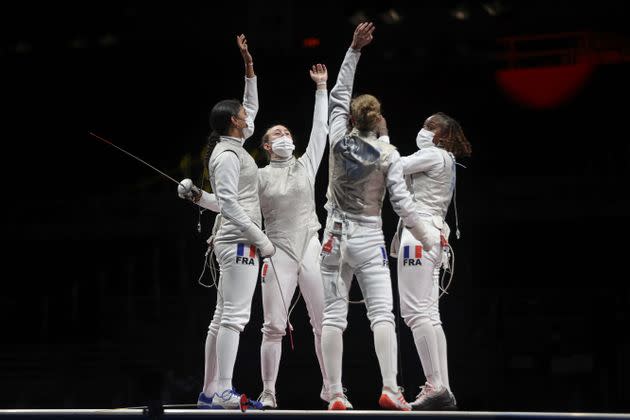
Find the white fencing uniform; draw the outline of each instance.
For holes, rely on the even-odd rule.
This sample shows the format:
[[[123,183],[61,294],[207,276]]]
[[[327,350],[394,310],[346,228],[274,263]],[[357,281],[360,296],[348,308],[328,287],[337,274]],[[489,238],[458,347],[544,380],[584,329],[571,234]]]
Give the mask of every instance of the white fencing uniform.
[[[451,153],[435,146],[432,142],[427,141],[420,145],[421,149],[412,155],[401,158],[406,182],[412,194],[417,212],[426,227],[432,231],[433,245],[429,253],[425,249],[424,244],[414,238],[406,229],[402,227],[397,254],[398,281],[402,316],[411,330],[427,381],[436,388],[444,385],[449,389],[446,347],[446,339],[441,324],[439,309],[439,280],[444,250],[440,243],[440,236],[447,241],[449,234],[449,228],[444,220],[453,195],[455,179],[455,160]]]
[[[232,375],[239,342],[239,337],[250,317],[251,303],[258,275],[259,261],[256,249],[256,241],[266,237],[260,229],[261,223],[260,207],[258,193],[258,168],[253,159],[242,146],[245,139],[253,134],[253,122],[258,109],[257,86],[256,77],[245,79],[245,91],[243,105],[247,113],[247,127],[244,131],[244,139],[222,136],[213,151],[209,160],[209,175],[211,186],[216,195],[217,204],[220,214],[215,222],[214,249],[220,269],[216,308],[210,325],[206,342],[206,351],[204,387],[204,394],[211,398],[216,392],[220,393],[232,388]]]
[[[391,281],[382,228],[381,211],[385,188],[389,190],[390,200],[394,209],[403,219],[407,226],[416,227],[419,222],[409,193],[404,182],[399,154],[393,146],[378,140],[373,132],[360,132],[355,129],[347,135],[347,128],[354,75],[360,55],[359,51],[349,49],[341,66],[335,87],[331,90],[330,107],[330,169],[326,208],[328,215],[321,254],[321,268],[324,285],[325,301],[322,341],[323,356],[332,394],[342,394],[341,376],[343,345],[342,334],[347,325],[348,297],[352,276],[347,274],[347,269],[355,273],[363,294],[375,341],[375,348],[381,370],[383,385],[397,392],[396,376],[397,370],[397,345],[395,333]]]
[[[321,227],[315,209],[314,189],[316,175],[325,148],[328,131],[328,99],[326,90],[316,90],[316,96],[312,130],[305,154],[297,159],[293,156],[283,160],[272,160],[268,166],[259,170],[259,193],[266,234],[277,248],[273,258],[273,267],[266,258],[263,266],[262,294],[264,314],[263,336],[261,348],[261,371],[264,389],[274,393],[281,353],[281,341],[286,332],[288,307],[298,285],[304,298],[314,335],[315,349],[325,388],[327,383],[321,352],[321,329],[324,299],[319,263],[319,253],[321,245],[318,238],[318,232]]]
[[[327,381],[321,354],[321,334],[324,298],[319,261],[321,245],[318,239],[318,232],[321,227],[315,209],[314,189],[315,179],[326,145],[328,130],[328,99],[326,90],[317,90],[311,135],[305,154],[297,159],[292,156],[282,160],[272,160],[269,165],[258,171],[258,192],[267,235],[276,248],[272,265],[269,259],[265,259],[262,270],[262,291],[264,315],[263,336],[261,347],[261,372],[264,388],[275,394],[275,387],[281,355],[281,341],[286,332],[288,309],[295,291],[299,287],[304,298],[314,335],[315,349],[325,388],[327,388]],[[198,204],[213,211],[218,211],[215,195],[204,192]],[[278,277],[273,267],[278,270]]]

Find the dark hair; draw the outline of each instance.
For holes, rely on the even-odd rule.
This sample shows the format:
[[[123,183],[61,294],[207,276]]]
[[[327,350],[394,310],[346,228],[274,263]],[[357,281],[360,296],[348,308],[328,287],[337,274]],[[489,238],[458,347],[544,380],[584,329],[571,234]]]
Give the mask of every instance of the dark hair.
[[[226,135],[232,125],[231,116],[237,116],[242,105],[237,99],[229,99],[227,100],[223,100],[214,105],[210,113],[209,119],[211,130],[210,136],[208,136],[203,169],[203,174],[206,174],[210,158],[215,147],[221,135]],[[205,178],[202,174],[202,185]]]
[[[447,151],[453,153],[454,157],[469,156],[472,154],[472,148],[465,135],[459,123],[451,117],[441,112],[437,112],[431,116],[438,120],[438,123],[441,127],[439,139],[439,145]]]

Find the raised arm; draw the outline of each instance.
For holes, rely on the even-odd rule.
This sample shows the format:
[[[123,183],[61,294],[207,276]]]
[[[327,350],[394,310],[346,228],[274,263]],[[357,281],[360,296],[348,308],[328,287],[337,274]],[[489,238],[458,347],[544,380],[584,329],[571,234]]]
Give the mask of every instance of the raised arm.
[[[332,146],[334,144],[345,135],[347,131],[355,70],[359,60],[361,48],[369,44],[373,38],[372,34],[375,29],[373,23],[361,23],[356,27],[351,45],[345,56],[339,71],[338,77],[335,85],[331,91],[330,98],[330,134],[329,139]]]
[[[242,34],[237,36],[236,40],[245,66],[245,87],[243,101],[243,106],[247,114],[246,120],[247,126],[243,131],[245,140],[253,135],[254,129],[254,121],[259,108],[257,86],[257,79],[254,70],[253,63],[253,59],[248,49],[247,39],[244,34]]]
[[[316,86],[315,99],[315,104],[313,118],[313,124],[308,145],[305,154],[301,159],[303,160],[311,182],[314,183],[316,174],[324,152],[326,144],[326,138],[328,134],[328,114],[327,81],[328,76],[326,66],[321,64],[311,66],[310,77],[314,81]]]

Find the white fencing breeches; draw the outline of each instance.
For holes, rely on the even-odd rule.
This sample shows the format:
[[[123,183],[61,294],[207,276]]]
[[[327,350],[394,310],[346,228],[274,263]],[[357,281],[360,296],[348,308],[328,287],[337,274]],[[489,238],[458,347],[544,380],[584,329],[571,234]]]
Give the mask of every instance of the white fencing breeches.
[[[343,345],[342,334],[347,325],[348,295],[352,280],[352,272],[356,275],[367,309],[367,315],[374,333],[376,350],[383,380],[383,385],[397,390],[396,380],[397,368],[397,346],[394,322],[391,280],[383,234],[381,228],[361,225],[348,220],[338,221],[329,216],[324,236],[321,257],[321,268],[325,301],[322,340],[322,347],[324,362],[330,385],[330,390],[333,394],[342,392],[341,379]]]
[[[262,295],[264,315],[264,322],[262,330],[263,336],[261,348],[261,372],[264,389],[275,393],[275,387],[282,348],[281,341],[286,332],[287,322],[287,313],[297,286],[299,287],[305,302],[313,331],[316,355],[319,363],[324,385],[328,386],[321,353],[321,334],[324,300],[324,293],[320,270],[319,255],[321,247],[318,237],[314,235],[307,245],[301,264],[297,262],[281,249],[277,248],[276,252],[272,258],[273,266],[268,258],[264,260],[262,270]]]
[[[220,269],[220,274],[217,293],[217,301],[213,318],[210,324],[206,341],[205,358],[204,393],[208,396],[232,388],[232,376],[241,332],[249,321],[253,294],[255,290],[258,274],[259,260],[254,246],[245,243],[215,244],[215,253]]]
[[[439,290],[440,270],[443,250],[439,242],[434,244],[430,252],[426,252],[421,243],[417,241],[407,229],[403,229],[398,253],[397,270],[401,310],[401,314],[407,325],[412,331],[415,343],[427,381],[438,388],[443,384],[448,385],[446,355],[446,340],[442,330],[439,309]],[[429,229],[438,229],[425,219],[425,226]],[[438,238],[438,234],[430,236]]]

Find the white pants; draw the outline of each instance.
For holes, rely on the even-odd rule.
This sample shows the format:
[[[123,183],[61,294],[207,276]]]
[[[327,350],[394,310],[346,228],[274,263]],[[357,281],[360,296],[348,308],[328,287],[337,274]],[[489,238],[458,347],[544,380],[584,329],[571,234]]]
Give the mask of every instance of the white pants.
[[[233,387],[231,383],[236,356],[238,350],[239,336],[248,322],[250,317],[252,298],[255,290],[258,274],[259,260],[254,246],[244,243],[233,244],[215,244],[214,250],[220,269],[220,275],[217,293],[217,301],[213,318],[210,324],[206,341],[205,360],[204,393],[210,397],[216,392],[220,392]]]
[[[439,310],[439,290],[440,271],[443,250],[437,238],[430,252],[426,252],[421,243],[417,241],[407,229],[403,229],[398,253],[397,270],[401,310],[401,314],[406,324],[412,331],[415,343],[427,381],[436,386],[444,385],[449,388],[446,346],[446,339],[442,328]],[[439,238],[439,230],[431,223],[430,218],[424,218],[423,222],[427,229],[435,230],[434,234],[429,236]]]
[[[264,388],[275,393],[275,386],[282,349],[281,340],[286,333],[287,321],[287,313],[297,286],[299,287],[305,302],[313,331],[316,355],[319,363],[324,385],[328,385],[321,354],[321,334],[324,300],[324,293],[320,270],[319,255],[321,247],[317,236],[313,236],[306,248],[301,264],[297,262],[281,249],[277,247],[276,252],[272,258],[273,266],[268,258],[263,261],[262,274],[262,295],[264,315],[264,322],[262,330],[263,336],[261,348],[261,372]]]
[[[407,229],[403,228],[398,254],[397,267],[401,314],[408,326],[412,329],[423,322],[428,322],[434,325],[441,324],[439,309],[439,280],[442,255],[442,248],[439,243],[434,243],[430,252],[426,252],[421,243],[415,239]],[[427,229],[438,229],[428,223],[424,223]],[[434,238],[440,235],[429,235]]]
[[[366,304],[368,317],[374,334],[376,352],[378,357],[384,386],[397,389],[396,381],[397,363],[397,344],[395,334],[391,280],[382,228],[362,225],[346,220],[341,222],[329,217],[324,235],[321,256],[321,268],[325,300],[322,342],[323,356],[332,394],[341,392],[341,365],[343,350],[342,333],[347,326],[348,298],[353,272],[356,276]]]

